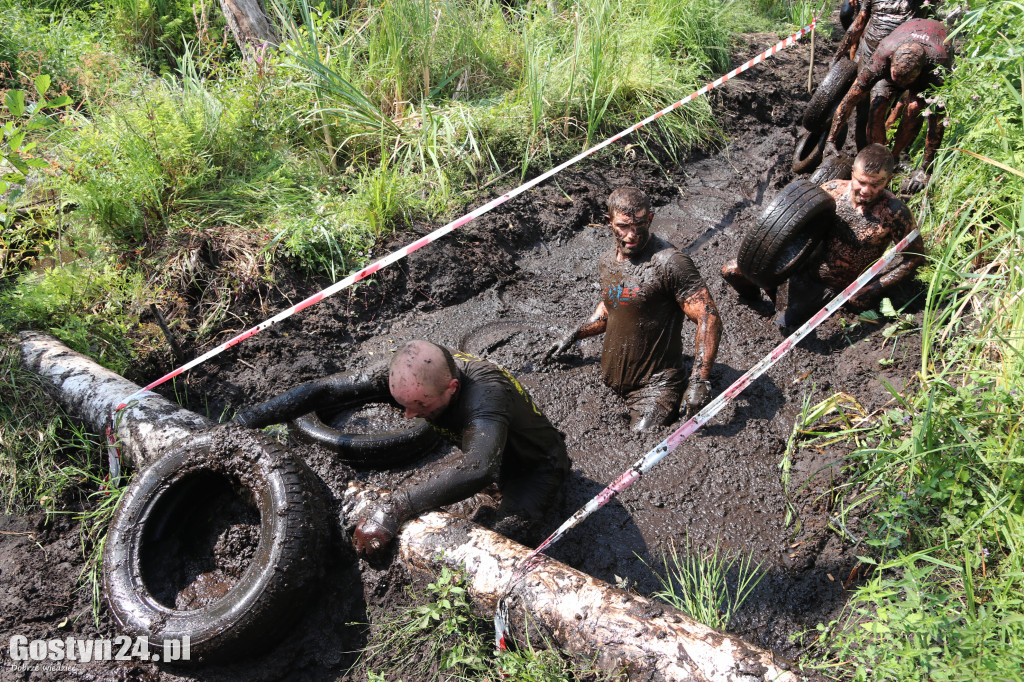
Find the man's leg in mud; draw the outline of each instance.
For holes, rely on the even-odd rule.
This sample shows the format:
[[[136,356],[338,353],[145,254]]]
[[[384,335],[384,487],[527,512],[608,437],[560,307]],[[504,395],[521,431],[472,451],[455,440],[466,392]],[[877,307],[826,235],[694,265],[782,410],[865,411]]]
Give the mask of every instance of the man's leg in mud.
[[[738,293],[740,297],[754,301],[759,301],[761,298],[761,288],[749,280],[740,272],[737,261],[735,259],[726,263],[721,270],[721,275],[726,282]],[[772,288],[764,290],[769,299],[774,303],[776,299],[777,288]]]
[[[569,472],[570,462],[563,448],[557,455],[561,463],[543,462],[529,466],[529,470],[521,470],[514,464],[506,464],[502,471],[500,484],[501,500],[491,529],[525,545],[534,546],[543,540],[543,521],[548,511],[560,508],[564,495],[564,484]]]
[[[630,429],[636,433],[672,424],[678,417],[685,383],[685,379],[681,370],[672,369],[653,374],[646,385],[625,395],[630,414]]]
[[[858,103],[856,110],[855,137],[856,149],[859,151],[868,145],[867,128],[871,103],[870,98],[866,98]]]
[[[893,143],[892,152],[893,157],[898,159],[900,153],[910,145],[917,137],[925,120],[921,114],[926,104],[922,97],[908,97]]]
[[[799,270],[790,277],[788,288],[788,303],[786,309],[776,315],[775,324],[783,330],[797,327],[805,322],[825,304],[830,298],[831,290],[812,276],[805,270]]]

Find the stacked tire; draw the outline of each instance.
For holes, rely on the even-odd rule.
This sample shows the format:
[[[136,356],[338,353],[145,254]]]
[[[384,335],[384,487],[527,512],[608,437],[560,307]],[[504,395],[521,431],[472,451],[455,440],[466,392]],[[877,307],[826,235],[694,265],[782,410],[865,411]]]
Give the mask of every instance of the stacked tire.
[[[801,123],[807,132],[800,139],[795,150],[792,168],[795,173],[810,173],[822,162],[823,152],[833,121],[835,110],[856,78],[857,72],[857,65],[847,57],[843,57],[833,65],[828,74],[815,91],[805,110]],[[846,141],[848,126],[844,124],[836,134],[836,148],[841,148]]]

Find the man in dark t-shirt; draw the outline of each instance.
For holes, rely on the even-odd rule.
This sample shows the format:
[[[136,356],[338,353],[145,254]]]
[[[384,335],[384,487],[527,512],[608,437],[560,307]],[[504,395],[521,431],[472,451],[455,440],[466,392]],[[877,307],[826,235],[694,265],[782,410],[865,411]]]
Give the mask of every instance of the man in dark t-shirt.
[[[711,400],[710,377],[721,334],[721,323],[713,300],[692,260],[664,239],[650,234],[649,228],[653,217],[646,194],[635,188],[623,187],[614,191],[608,199],[608,220],[615,239],[615,246],[600,259],[599,270],[602,299],[589,319],[549,349],[544,361],[563,353],[576,340],[605,333],[601,361],[604,382],[627,400],[631,415],[631,427],[637,431],[668,424],[675,420],[682,399],[688,418]],[[683,372],[681,331],[684,317],[696,323],[696,351],[688,388],[683,396],[686,379]]]
[[[358,521],[354,538],[357,551],[367,556],[380,550],[392,540],[402,522],[422,512],[468,498],[492,483],[498,484],[502,497],[494,529],[522,531],[524,525],[538,522],[556,499],[570,466],[562,434],[546,419],[525,389],[511,374],[491,363],[418,339],[407,344],[393,356],[390,366],[366,373],[341,374],[310,382],[238,414],[234,420],[252,428],[287,421],[325,405],[362,400],[379,400],[404,408],[408,418],[422,417],[464,453],[457,466],[443,466],[427,472],[414,484],[379,499]]]
[[[889,107],[902,92],[907,92],[902,105],[902,119],[891,148],[894,158],[915,139],[923,123],[921,117],[927,115],[928,122],[922,166],[905,181],[904,190],[911,193],[919,191],[928,183],[935,154],[942,141],[944,130],[944,110],[937,100],[930,111],[922,94],[928,87],[940,87],[943,83],[943,72],[952,66],[953,53],[947,42],[947,31],[944,23],[931,19],[914,19],[901,25],[881,41],[869,59],[860,62],[856,80],[836,109],[824,152],[825,157],[837,155],[835,140],[837,133],[861,101],[871,96],[870,114],[868,120],[867,143],[887,144],[886,127]]]

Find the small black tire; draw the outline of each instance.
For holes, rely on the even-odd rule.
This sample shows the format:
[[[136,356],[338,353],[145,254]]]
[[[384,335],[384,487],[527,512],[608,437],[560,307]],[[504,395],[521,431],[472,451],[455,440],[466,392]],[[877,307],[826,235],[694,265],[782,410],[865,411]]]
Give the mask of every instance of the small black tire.
[[[835,200],[826,192],[806,179],[800,178],[787,185],[766,208],[744,237],[737,260],[740,272],[760,287],[770,289],[780,284],[814,252],[821,242],[836,208]]]
[[[235,660],[242,656],[257,654],[287,634],[317,585],[329,536],[320,482],[305,464],[267,436],[233,425],[203,432],[141,471],[128,487],[109,526],[103,553],[103,585],[106,604],[122,629],[134,637],[148,636],[150,646],[166,662],[165,641],[190,639],[190,663]],[[181,596],[204,582],[191,549],[215,551],[215,545],[202,545],[219,524],[227,531],[219,537],[229,539],[240,528],[218,514],[217,496],[258,512],[258,523],[253,517],[249,529],[259,535],[254,553],[231,586],[211,580],[216,590],[195,605],[179,608]],[[222,555],[238,560],[232,544]]]
[[[792,169],[795,173],[810,173],[819,166],[822,161],[831,123],[827,126],[820,130],[807,132],[798,141],[794,154]],[[849,126],[845,123],[836,133],[836,146],[839,150],[845,144]]]
[[[829,181],[834,180],[850,180],[852,176],[853,159],[848,157],[835,157],[830,159],[825,160],[810,177],[810,182],[820,186]]]
[[[420,457],[436,445],[440,437],[437,431],[424,419],[414,419],[408,428],[369,434],[356,434],[343,432],[324,423],[315,411],[289,421],[289,431],[300,442],[316,443],[338,454],[341,461],[357,469],[384,469],[404,465]]]
[[[844,0],[839,13],[840,23],[844,31],[848,30],[852,24],[858,12],[858,8],[853,6],[850,0]]]
[[[803,127],[810,132],[830,125],[833,112],[844,97],[857,76],[857,64],[847,57],[843,57],[831,67],[830,71],[815,90],[805,110],[802,120]]]

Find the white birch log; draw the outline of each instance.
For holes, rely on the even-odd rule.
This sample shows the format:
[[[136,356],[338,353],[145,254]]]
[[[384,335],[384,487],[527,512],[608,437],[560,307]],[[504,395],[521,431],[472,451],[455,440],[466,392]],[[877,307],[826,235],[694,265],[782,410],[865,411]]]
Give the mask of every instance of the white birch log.
[[[539,626],[560,648],[595,659],[603,668],[624,671],[630,679],[685,681],[758,682],[796,682],[797,676],[776,663],[771,653],[697,623],[678,610],[612,586],[547,557],[508,593],[512,621]],[[492,612],[499,598],[507,592],[515,568],[528,556],[530,549],[461,518],[434,511],[405,523],[397,539],[397,559],[410,569],[438,573],[443,566],[466,572],[469,590],[480,612]],[[139,387],[50,337],[26,331],[20,335],[24,365],[51,380],[59,403],[99,432],[104,429],[111,411]],[[120,413],[116,428],[123,450],[139,466],[144,466],[196,430],[209,427],[212,422],[154,394],[146,394]],[[358,481],[351,481],[342,504],[347,519],[357,519],[359,507],[383,492]]]

